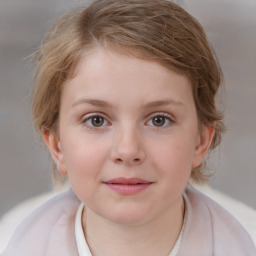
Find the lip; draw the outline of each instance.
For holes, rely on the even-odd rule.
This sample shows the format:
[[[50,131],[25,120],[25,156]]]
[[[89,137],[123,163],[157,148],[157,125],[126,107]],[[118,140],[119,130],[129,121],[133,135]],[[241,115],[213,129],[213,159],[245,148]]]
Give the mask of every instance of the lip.
[[[138,178],[126,178],[120,177],[122,178],[117,178],[109,180],[103,183],[107,186],[112,190],[120,194],[125,195],[132,195],[137,194],[143,191],[151,185],[153,184],[153,182]]]

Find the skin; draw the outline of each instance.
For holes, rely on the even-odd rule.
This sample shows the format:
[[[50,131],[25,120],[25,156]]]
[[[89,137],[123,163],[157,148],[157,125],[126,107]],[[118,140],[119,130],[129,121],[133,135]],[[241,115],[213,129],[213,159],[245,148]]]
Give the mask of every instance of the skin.
[[[63,86],[61,101],[58,137],[53,131],[44,133],[45,142],[48,146],[60,172],[68,175],[72,188],[80,200],[87,206],[82,219],[86,238],[93,255],[168,255],[176,241],[182,225],[184,209],[182,195],[191,173],[191,169],[200,165],[210,146],[214,133],[213,128],[205,127],[199,132],[198,123],[191,82],[187,77],[179,74],[155,62],[151,62],[98,48],[81,61],[77,68],[76,75]],[[150,184],[137,193],[124,194],[114,190],[106,184],[110,179],[125,178],[138,178],[144,180]]]

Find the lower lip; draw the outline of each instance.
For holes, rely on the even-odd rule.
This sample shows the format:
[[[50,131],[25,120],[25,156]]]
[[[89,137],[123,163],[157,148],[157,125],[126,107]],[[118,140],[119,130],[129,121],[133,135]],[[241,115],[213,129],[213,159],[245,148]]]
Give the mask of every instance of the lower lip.
[[[133,195],[141,192],[147,188],[151,185],[152,185],[152,183],[148,183],[132,184],[121,184],[105,183],[109,188],[120,194],[127,195]]]

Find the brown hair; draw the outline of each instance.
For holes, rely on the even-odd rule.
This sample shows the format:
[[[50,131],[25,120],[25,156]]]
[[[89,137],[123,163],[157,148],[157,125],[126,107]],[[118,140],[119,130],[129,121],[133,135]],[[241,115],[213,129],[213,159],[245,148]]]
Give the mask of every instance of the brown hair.
[[[208,42],[202,26],[189,14],[180,7],[170,1],[160,0],[95,0],[88,6],[74,10],[58,19],[43,41],[41,46],[36,54],[37,58],[37,66],[35,76],[33,111],[34,123],[38,132],[43,132],[46,128],[57,133],[62,84],[74,75],[74,71],[82,56],[99,46],[149,60],[158,62],[189,77],[193,86],[193,94],[200,126],[204,125],[214,127],[215,133],[211,148],[215,148],[221,141],[221,133],[225,130],[222,121],[223,115],[216,109],[215,96],[220,85],[222,76],[222,72],[213,50]],[[206,177],[201,168],[193,169],[191,177],[196,181],[204,180]]]

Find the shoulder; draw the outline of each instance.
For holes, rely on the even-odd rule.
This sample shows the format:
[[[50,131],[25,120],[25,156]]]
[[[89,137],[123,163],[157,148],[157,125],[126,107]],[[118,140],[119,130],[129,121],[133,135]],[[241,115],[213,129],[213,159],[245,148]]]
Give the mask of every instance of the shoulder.
[[[212,221],[217,224],[217,223],[224,224],[225,222],[225,227],[229,227],[229,225],[233,227],[235,226],[236,227],[243,232],[247,233],[242,226],[231,213],[230,213],[223,207],[215,201],[209,197],[192,186],[189,185],[186,189],[186,193],[190,203],[194,211],[207,212]]]
[[[55,250],[52,248],[54,240],[55,245],[57,237],[57,242],[60,241],[65,242],[65,240],[70,240],[70,244],[75,245],[74,226],[75,218],[77,210],[80,204],[80,202],[71,190],[69,190],[54,197],[45,203],[28,216],[21,224],[15,232],[8,245],[3,255],[15,255],[19,252],[19,255],[31,255],[35,256],[40,255],[49,255],[45,252],[48,250]]]
[[[227,255],[234,251],[235,255],[256,255],[255,248],[251,239],[249,235],[238,221],[226,210],[224,208],[208,197],[191,186],[187,186],[186,193],[188,203],[192,214],[192,218],[198,225],[208,236],[208,240],[211,240],[211,245],[212,249],[216,255]]]

